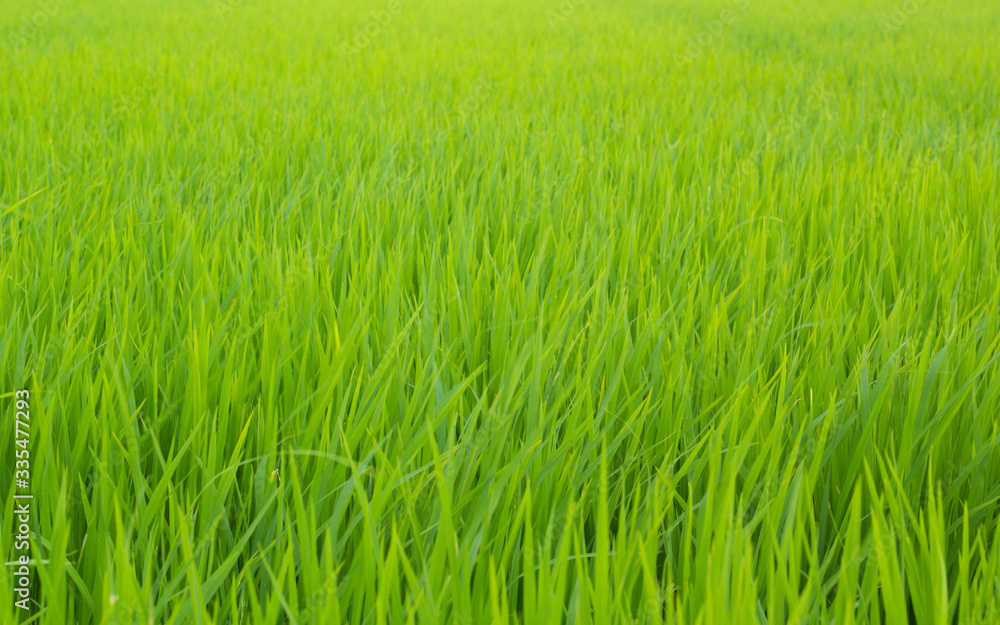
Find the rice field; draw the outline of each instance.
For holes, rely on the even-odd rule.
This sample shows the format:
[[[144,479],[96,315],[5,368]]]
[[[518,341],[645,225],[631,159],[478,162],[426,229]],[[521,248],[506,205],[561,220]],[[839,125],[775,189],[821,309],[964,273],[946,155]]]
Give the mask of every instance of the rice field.
[[[538,0],[168,0],[4,0],[0,10],[0,450],[0,623],[107,625],[157,624],[524,623],[991,625],[1000,621],[1000,10],[989,0]]]

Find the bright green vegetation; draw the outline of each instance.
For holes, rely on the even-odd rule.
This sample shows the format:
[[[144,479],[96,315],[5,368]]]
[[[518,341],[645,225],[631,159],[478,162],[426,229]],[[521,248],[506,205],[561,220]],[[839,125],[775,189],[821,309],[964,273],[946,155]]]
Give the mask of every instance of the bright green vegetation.
[[[1000,13],[989,0],[880,3],[775,0],[579,2],[401,0],[389,3],[54,0],[48,22],[20,41],[23,23],[47,3],[4,0],[0,9],[0,357],[0,550],[8,562],[14,552],[14,390],[30,389],[34,624],[217,623],[786,623],[987,624],[1000,622]],[[0,570],[0,623],[22,622],[9,565]],[[367,26],[369,43],[351,47]]]

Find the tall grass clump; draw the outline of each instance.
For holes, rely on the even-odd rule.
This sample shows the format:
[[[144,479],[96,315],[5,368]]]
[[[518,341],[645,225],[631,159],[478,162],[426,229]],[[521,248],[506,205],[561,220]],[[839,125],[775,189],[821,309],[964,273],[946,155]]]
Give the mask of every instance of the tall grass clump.
[[[0,547],[0,623],[81,624],[583,623],[987,625],[1000,622],[1000,13],[988,0],[800,2],[781,0],[392,1],[260,0],[12,0],[0,5]],[[30,391],[30,607],[17,607],[15,482],[15,392]]]

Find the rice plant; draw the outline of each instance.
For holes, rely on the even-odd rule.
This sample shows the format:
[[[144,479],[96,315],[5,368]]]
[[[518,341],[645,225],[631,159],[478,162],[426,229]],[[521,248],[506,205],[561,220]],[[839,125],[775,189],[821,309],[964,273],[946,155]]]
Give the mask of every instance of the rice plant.
[[[0,456],[0,624],[566,623],[987,625],[1000,622],[1000,13],[989,0],[794,2],[787,0],[344,0],[6,0],[0,7]]]

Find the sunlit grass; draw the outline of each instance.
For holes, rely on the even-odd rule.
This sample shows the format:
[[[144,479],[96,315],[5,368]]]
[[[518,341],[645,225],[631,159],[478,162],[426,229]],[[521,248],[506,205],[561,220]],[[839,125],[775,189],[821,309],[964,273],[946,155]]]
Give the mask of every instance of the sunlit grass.
[[[1000,178],[1000,12],[990,2],[582,1],[358,2],[19,0],[0,8],[0,376],[0,488],[3,498],[0,552],[12,554],[14,390],[32,392],[33,622],[115,625],[138,623],[790,623],[983,624],[1000,622]],[[14,604],[12,567],[0,568],[0,623],[26,622]]]

